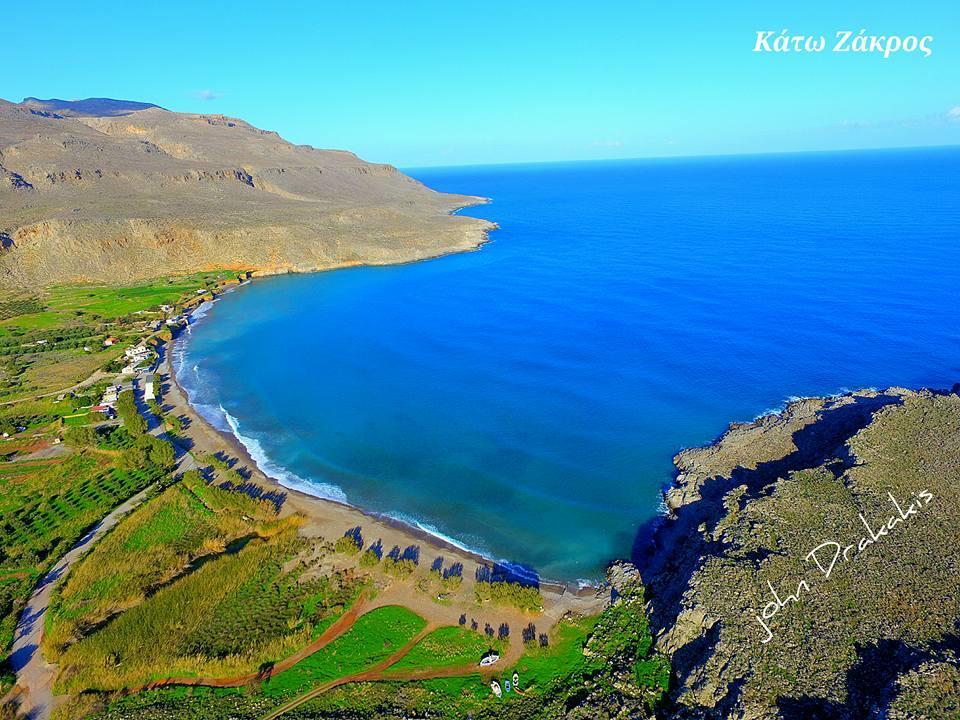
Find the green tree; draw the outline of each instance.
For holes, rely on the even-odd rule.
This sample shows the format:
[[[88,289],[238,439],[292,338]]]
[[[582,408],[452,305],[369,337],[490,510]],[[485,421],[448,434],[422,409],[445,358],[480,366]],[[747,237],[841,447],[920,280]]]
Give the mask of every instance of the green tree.
[[[170,431],[178,436],[183,430],[184,424],[182,418],[176,415],[171,414],[165,417],[165,422]]]
[[[130,471],[130,470],[147,469],[149,462],[149,455],[146,447],[137,441],[130,447],[124,450],[121,454],[119,464],[122,469]]]
[[[132,446],[122,452],[121,459],[121,466],[128,470],[139,469],[154,469],[166,472],[172,470],[176,463],[175,450],[170,443],[150,435],[141,435]]]
[[[148,435],[143,435],[138,442],[145,446],[147,454],[148,462],[159,470],[166,471],[172,470],[176,463],[175,451],[171,443],[156,437]]]
[[[416,566],[412,560],[408,559],[397,559],[390,557],[383,559],[383,571],[400,579],[404,579],[412,575],[416,568]]]
[[[64,438],[67,443],[75,447],[80,448],[90,447],[95,445],[97,441],[97,435],[95,430],[89,426],[69,426],[64,433]]]
[[[359,552],[360,548],[355,538],[351,535],[345,535],[339,538],[338,538],[334,545],[336,552],[354,555]]]
[[[117,411],[120,417],[131,436],[136,437],[142,436],[147,430],[147,425],[146,420],[139,414],[132,391],[125,391],[119,394],[117,405]]]
[[[380,563],[380,559],[373,550],[368,549],[360,556],[359,564],[361,567],[368,568],[375,567]]]

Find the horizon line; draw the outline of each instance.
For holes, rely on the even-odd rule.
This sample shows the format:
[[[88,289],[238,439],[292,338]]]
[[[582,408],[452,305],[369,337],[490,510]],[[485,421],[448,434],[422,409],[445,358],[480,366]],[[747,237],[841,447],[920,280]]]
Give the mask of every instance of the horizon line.
[[[824,149],[759,151],[676,154],[629,156],[613,158],[600,158],[514,161],[486,163],[456,163],[436,165],[395,165],[400,171],[428,170],[449,168],[492,167],[586,163],[604,163],[655,160],[685,160],[725,158],[758,157],[790,155],[839,154],[865,152],[870,152],[948,149],[960,149],[960,143],[955,144],[942,144],[840,148]]]

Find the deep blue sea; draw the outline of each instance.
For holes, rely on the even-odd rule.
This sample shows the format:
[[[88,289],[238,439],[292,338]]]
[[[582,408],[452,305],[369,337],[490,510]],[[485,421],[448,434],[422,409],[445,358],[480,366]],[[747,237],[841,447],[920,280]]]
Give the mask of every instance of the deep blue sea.
[[[416,523],[498,558],[529,564],[550,579],[598,578],[611,558],[629,556],[637,529],[658,512],[661,488],[672,479],[672,457],[679,448],[710,442],[732,421],[744,421],[781,406],[788,398],[894,385],[948,387],[960,380],[960,150],[921,150],[447,168],[409,171],[436,190],[489,196],[493,203],[464,211],[502,226],[480,251],[415,264],[259,280],[217,301],[180,347],[181,380],[205,415],[222,428],[232,425],[267,472],[287,483]]]

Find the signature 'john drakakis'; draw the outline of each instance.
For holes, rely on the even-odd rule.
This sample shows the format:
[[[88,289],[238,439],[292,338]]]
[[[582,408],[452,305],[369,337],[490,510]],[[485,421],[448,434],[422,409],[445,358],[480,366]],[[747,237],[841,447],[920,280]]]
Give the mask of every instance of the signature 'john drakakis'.
[[[899,525],[918,513],[935,498],[929,490],[922,490],[911,495],[912,499],[905,510],[891,492],[887,494],[896,511],[887,521],[875,529],[861,512],[858,517],[868,531],[858,541],[846,544],[831,540],[824,541],[811,550],[805,557],[806,562],[814,562],[823,580],[828,580],[839,562],[851,562],[867,549],[894,531]],[[811,585],[801,578],[794,593],[781,597],[770,581],[767,582],[772,598],[755,618],[765,633],[762,643],[767,644],[775,635],[770,627],[770,622],[787,604],[800,602],[802,595],[811,591]]]

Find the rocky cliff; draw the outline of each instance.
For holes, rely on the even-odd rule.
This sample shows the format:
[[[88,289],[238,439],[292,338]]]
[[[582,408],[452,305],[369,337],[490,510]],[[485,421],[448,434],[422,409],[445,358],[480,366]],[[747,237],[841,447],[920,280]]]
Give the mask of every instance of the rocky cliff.
[[[241,120],[220,115],[174,113],[149,104],[99,99],[68,101],[28,99],[18,104],[0,100],[0,288],[67,282],[133,280],[219,267],[253,269],[265,273],[312,270],[355,264],[381,264],[415,260],[479,246],[493,224],[450,213],[457,208],[482,202],[480,198],[436,193],[390,166],[364,162],[351,153],[290,144],[273,132],[258,129]]]
[[[672,657],[675,679],[663,718],[776,718],[786,720],[960,717],[960,483],[960,396],[950,393],[894,389],[796,401],[780,413],[732,427],[714,445],[681,452],[675,460],[678,478],[666,499],[674,514],[659,531],[641,566],[650,594],[649,612],[658,647]]]

